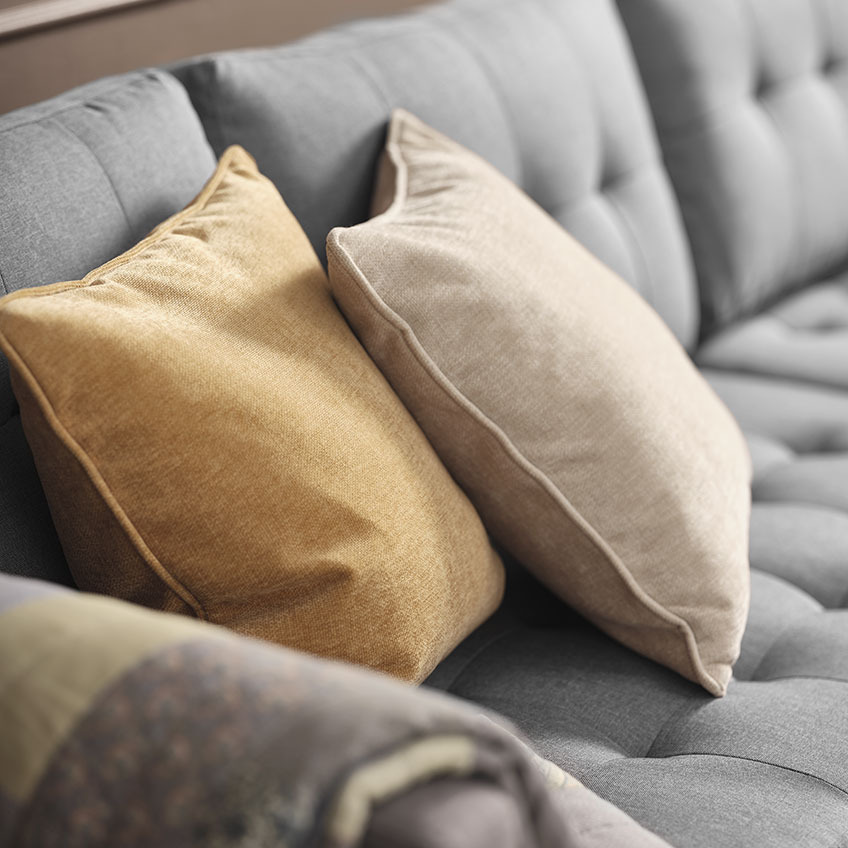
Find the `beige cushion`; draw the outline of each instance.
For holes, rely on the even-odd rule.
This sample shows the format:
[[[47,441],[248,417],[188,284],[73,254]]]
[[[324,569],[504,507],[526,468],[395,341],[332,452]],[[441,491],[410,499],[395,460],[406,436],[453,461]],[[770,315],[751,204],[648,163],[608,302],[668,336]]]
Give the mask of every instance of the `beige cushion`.
[[[125,254],[76,281],[21,291],[0,300],[0,345],[10,360],[24,426],[73,575],[80,587],[196,617],[306,651],[366,665],[419,682],[460,640],[495,609],[502,594],[503,570],[478,517],[334,306],[326,276],[302,230],[273,187],[241,148],[230,148],[198,199]]]
[[[747,550],[750,462],[745,443],[731,415],[708,387],[669,330],[641,297],[585,250],[514,185],[481,159],[401,110],[393,115],[375,197],[377,217],[356,227],[333,230],[328,239],[331,287],[350,323],[479,510],[491,533],[555,592],[615,638],[718,694],[724,694],[739,647],[750,595]]]

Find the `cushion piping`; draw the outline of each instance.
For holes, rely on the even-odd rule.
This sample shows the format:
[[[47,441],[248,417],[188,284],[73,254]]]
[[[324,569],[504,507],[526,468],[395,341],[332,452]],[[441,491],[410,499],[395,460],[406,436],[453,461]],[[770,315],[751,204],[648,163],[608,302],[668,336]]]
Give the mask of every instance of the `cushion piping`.
[[[197,598],[179,581],[167,571],[148,547],[141,536],[120,505],[94,463],[82,447],[69,433],[58,418],[50,402],[30,370],[5,336],[0,331],[0,346],[28,385],[36,398],[47,420],[63,445],[79,463],[94,486],[110,509],[117,522],[128,538],[132,546],[141,556],[156,576],[172,591],[194,610],[198,618],[208,621],[208,616]]]

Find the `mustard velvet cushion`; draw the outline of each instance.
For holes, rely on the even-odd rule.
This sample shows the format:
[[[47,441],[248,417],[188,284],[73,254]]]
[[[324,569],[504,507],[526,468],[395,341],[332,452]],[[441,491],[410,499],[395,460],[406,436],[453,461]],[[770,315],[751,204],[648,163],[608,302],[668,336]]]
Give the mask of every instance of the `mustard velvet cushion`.
[[[161,609],[183,613],[309,652],[370,666],[413,682],[422,680],[444,655],[496,608],[503,590],[503,569],[473,508],[445,470],[427,440],[355,338],[332,300],[327,279],[306,237],[274,188],[242,148],[227,150],[209,184],[191,205],[159,226],[137,246],[80,280],[17,292],[0,300],[0,345],[10,361],[24,426],[74,578],[81,587]]]
[[[739,648],[749,600],[748,542],[750,458],[734,419],[703,380],[662,320],[630,287],[586,251],[532,201],[490,165],[401,110],[394,114],[374,198],[377,217],[357,227],[333,230],[328,240],[331,287],[350,323],[478,509],[492,534],[555,592],[613,637],[719,695],[724,694]]]

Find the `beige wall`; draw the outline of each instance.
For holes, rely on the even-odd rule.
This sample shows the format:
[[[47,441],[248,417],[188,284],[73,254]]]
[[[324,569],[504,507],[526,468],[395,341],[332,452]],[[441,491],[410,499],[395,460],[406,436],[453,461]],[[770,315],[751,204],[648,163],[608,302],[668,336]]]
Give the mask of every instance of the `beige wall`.
[[[104,75],[167,62],[195,54],[221,49],[282,43],[333,23],[365,15],[388,13],[418,4],[421,0],[159,0],[154,2],[0,40],[0,113],[53,95],[71,87]],[[15,6],[26,0],[0,0],[0,9]]]

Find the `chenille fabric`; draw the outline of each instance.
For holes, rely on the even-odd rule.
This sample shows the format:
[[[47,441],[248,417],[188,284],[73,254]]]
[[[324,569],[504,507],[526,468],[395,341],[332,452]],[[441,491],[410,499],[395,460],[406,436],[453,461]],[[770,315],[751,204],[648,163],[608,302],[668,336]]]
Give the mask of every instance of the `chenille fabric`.
[[[413,681],[421,681],[447,652],[496,608],[503,590],[503,569],[476,513],[356,339],[331,299],[327,278],[298,223],[249,155],[236,146],[227,151],[200,196],[129,251],[76,281],[20,291],[0,300],[0,345],[11,363],[23,424],[66,556],[78,587],[203,619],[312,653],[352,661]]]
[[[565,232],[561,226],[487,162],[400,109],[393,116],[373,201],[376,218],[351,228],[336,228],[327,240],[332,291],[355,330],[478,509],[493,536],[554,591],[614,638],[722,696],[740,645],[749,599],[748,529],[750,510],[750,458],[739,428],[661,319],[639,295]]]

